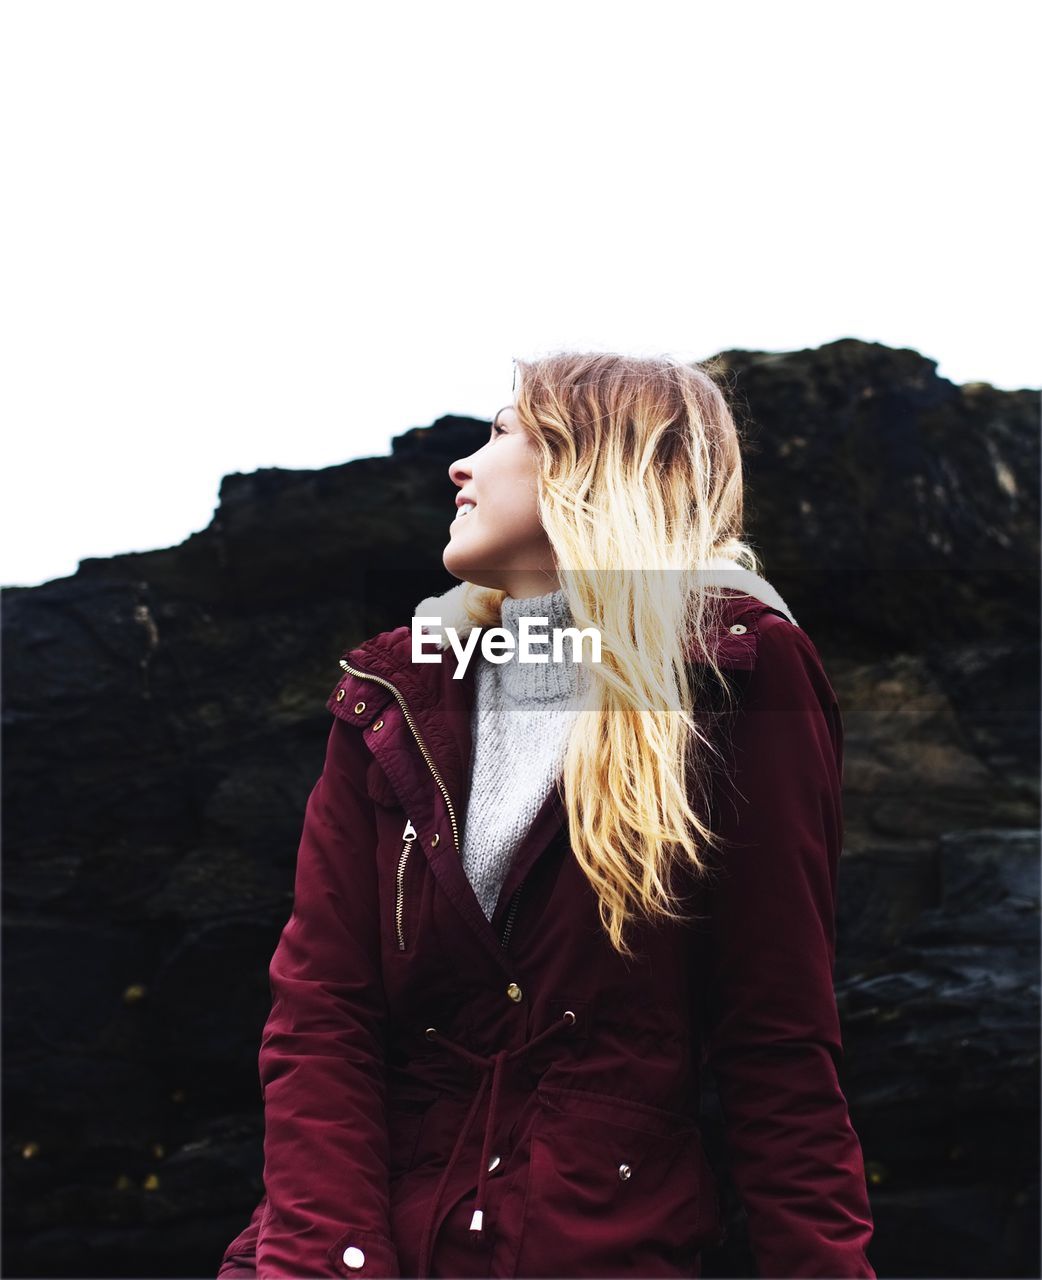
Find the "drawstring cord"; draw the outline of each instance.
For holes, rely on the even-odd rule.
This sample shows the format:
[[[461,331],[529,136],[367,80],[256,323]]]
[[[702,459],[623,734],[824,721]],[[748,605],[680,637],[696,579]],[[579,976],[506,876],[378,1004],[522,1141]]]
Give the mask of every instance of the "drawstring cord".
[[[428,1277],[437,1210],[446,1185],[468,1135],[484,1095],[491,1067],[491,1090],[483,1138],[476,1193],[470,1227],[476,1241],[482,1240],[484,1232],[484,1200],[489,1170],[489,1159],[504,1066],[528,1051],[549,1037],[574,1024],[576,1020],[573,1010],[565,1010],[561,1018],[514,1050],[501,1050],[490,1056],[477,1054],[431,1027],[426,1028],[426,1037],[441,1044],[481,1071],[481,1078],[452,1152],[436,1187],[426,1222],[420,1249],[419,1277]]]

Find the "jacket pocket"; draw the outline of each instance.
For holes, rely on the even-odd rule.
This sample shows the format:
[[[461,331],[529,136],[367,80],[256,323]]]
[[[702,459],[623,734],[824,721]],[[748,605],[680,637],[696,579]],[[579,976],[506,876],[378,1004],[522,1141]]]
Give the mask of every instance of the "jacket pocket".
[[[517,1275],[528,1277],[692,1276],[702,1246],[719,1238],[719,1202],[697,1123],[687,1116],[629,1100],[573,1089],[539,1089],[539,1108],[532,1131],[529,1175]]]

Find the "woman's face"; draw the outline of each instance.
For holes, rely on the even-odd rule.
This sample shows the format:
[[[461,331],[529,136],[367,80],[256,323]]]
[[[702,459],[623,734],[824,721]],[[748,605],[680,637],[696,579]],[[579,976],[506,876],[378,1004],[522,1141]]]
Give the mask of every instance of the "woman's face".
[[[491,427],[488,441],[476,452],[449,465],[449,476],[460,491],[456,500],[467,499],[475,506],[463,516],[458,508],[449,530],[449,541],[443,552],[443,564],[453,576],[473,584],[504,591],[513,598],[526,598],[555,590],[560,586],[550,545],[538,518],[537,499],[538,456],[535,445],[520,424],[513,406],[500,409]]]

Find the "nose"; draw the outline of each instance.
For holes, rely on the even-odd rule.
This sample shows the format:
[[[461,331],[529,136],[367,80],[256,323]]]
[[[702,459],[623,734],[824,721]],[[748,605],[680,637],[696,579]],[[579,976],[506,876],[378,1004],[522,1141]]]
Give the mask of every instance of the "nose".
[[[468,459],[464,458],[455,461],[449,466],[448,471],[449,476],[452,481],[458,488],[462,488],[471,476],[472,472]]]

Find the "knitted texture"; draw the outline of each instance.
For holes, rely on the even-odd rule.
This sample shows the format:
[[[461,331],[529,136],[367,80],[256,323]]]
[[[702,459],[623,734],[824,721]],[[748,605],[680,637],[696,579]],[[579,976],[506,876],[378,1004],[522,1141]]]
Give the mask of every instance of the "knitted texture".
[[[589,674],[581,664],[571,662],[571,643],[565,643],[562,662],[553,662],[550,640],[554,628],[574,625],[563,588],[540,596],[521,599],[503,598],[501,626],[512,634],[518,646],[520,618],[548,618],[537,630],[548,635],[546,643],[531,642],[533,653],[548,655],[546,663],[520,663],[515,649],[508,662],[494,664],[475,652],[475,695],[471,726],[473,747],[471,784],[462,840],[462,864],[486,916],[491,919],[513,855],[558,778],[571,726],[589,686]]]

